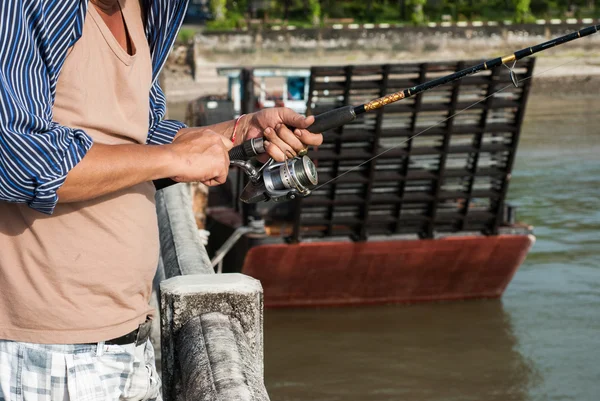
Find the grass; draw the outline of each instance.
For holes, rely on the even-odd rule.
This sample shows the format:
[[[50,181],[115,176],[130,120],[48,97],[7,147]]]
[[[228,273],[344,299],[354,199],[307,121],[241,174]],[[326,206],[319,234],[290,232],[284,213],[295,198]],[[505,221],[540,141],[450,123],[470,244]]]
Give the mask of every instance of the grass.
[[[190,43],[193,39],[194,35],[196,34],[197,30],[192,28],[182,28],[179,32],[177,38],[177,42],[186,44]]]

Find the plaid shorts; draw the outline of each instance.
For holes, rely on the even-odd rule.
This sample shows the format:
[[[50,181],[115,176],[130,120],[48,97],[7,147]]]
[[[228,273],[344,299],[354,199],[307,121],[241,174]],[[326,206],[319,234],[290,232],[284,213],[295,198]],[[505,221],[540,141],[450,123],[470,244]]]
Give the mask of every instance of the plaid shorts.
[[[163,401],[160,392],[160,381],[156,371],[154,360],[154,350],[150,341],[137,347],[133,344],[129,345],[84,344],[70,345],[46,345],[0,340],[0,401],[105,401],[122,400],[126,401],[149,400]]]

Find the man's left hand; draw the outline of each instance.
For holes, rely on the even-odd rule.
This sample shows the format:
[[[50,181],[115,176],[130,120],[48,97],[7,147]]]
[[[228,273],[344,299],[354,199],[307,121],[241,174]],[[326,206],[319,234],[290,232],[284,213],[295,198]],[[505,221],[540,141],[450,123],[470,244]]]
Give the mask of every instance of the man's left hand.
[[[322,134],[309,132],[307,129],[314,121],[314,116],[305,117],[288,108],[278,108],[270,108],[261,110],[243,117],[238,128],[239,132],[236,138],[235,146],[249,139],[257,137],[264,136],[265,140],[265,148],[270,157],[280,162],[295,157],[297,153],[309,146],[318,146],[322,144],[323,140]]]

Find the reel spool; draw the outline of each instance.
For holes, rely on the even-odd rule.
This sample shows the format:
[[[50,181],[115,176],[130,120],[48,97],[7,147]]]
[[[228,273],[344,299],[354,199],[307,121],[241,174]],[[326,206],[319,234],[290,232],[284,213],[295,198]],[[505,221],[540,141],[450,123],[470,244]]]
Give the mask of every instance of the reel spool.
[[[272,200],[276,202],[284,200],[292,200],[298,197],[307,197],[318,184],[318,178],[316,166],[308,156],[303,156],[276,163],[271,160],[266,164],[256,174],[248,174],[251,180],[244,189],[239,199],[246,203],[255,203]]]

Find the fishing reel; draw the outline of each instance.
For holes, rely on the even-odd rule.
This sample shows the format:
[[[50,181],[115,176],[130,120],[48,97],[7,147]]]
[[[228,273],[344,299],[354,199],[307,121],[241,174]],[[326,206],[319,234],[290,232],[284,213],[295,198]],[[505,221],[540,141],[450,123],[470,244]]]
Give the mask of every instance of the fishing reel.
[[[310,158],[305,155],[299,156],[280,162],[276,162],[272,159],[258,166],[254,156],[264,153],[263,138],[254,138],[230,150],[230,165],[238,167],[248,176],[250,181],[244,189],[240,197],[240,201],[251,204],[272,200],[276,202],[295,199],[308,196],[318,183],[318,177],[316,167]]]
[[[266,153],[262,137],[249,140],[231,149],[229,153],[231,165],[239,167],[249,176],[250,180],[239,199],[246,203],[255,203],[272,200],[277,201],[291,200],[308,196],[318,183],[318,179],[316,167],[310,158],[306,155],[306,151],[300,152],[298,156],[283,162],[275,162],[271,159],[261,166],[256,166],[252,161],[256,156]],[[356,108],[352,106],[344,106],[316,115],[313,123],[307,129],[311,132],[324,132],[339,127],[356,119]],[[364,113],[364,106],[360,108]]]

